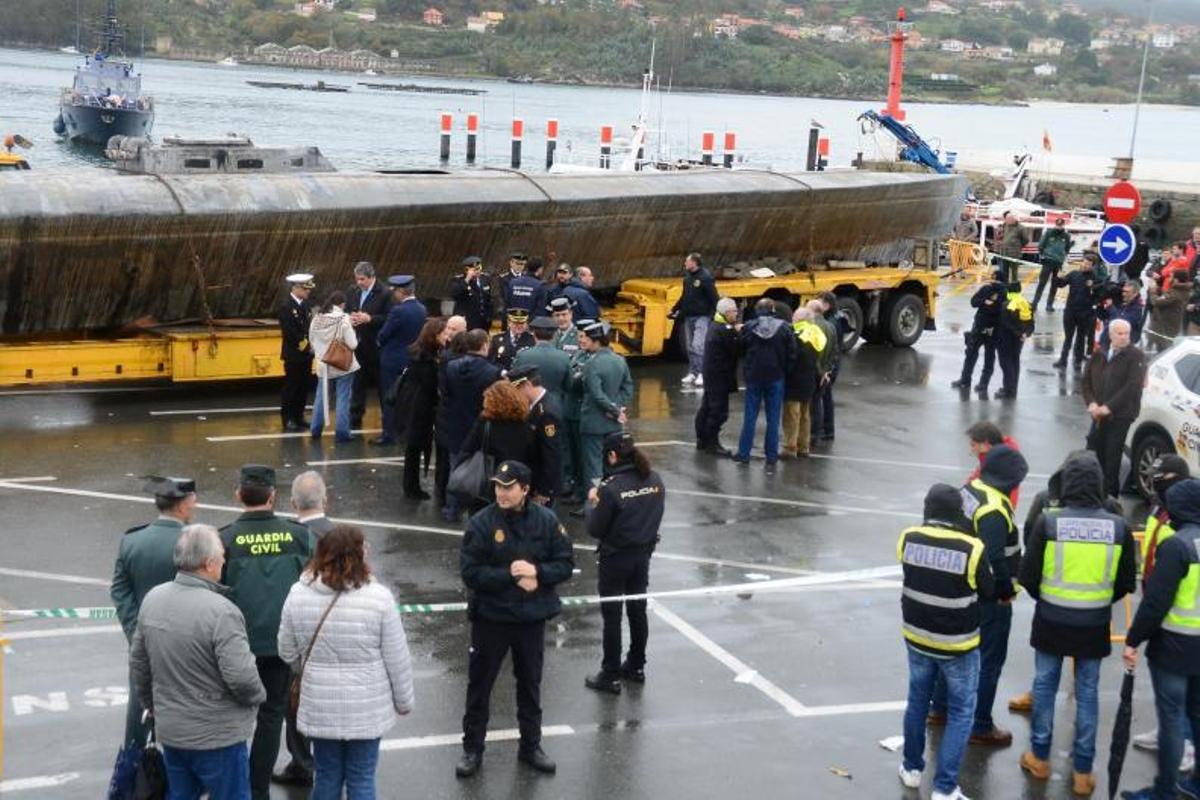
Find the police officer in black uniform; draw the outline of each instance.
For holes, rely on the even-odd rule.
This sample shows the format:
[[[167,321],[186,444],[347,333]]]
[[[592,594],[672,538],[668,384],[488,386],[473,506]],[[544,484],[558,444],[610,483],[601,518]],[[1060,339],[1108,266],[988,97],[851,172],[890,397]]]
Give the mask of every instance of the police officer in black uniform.
[[[586,522],[589,534],[599,541],[598,591],[601,597],[642,594],[647,592],[649,561],[659,539],[659,530],[665,507],[665,489],[661,479],[628,433],[618,432],[606,437],[603,444],[605,479],[589,492]],[[617,602],[602,603],[603,631],[603,657],[601,671],[585,679],[585,686],[595,690],[619,695],[624,680],[644,684],[645,653],[648,636],[646,599],[624,601],[630,629],[630,646],[625,660],[621,662],[621,604]]]
[[[502,313],[506,318],[510,310],[517,308],[524,310],[529,315],[533,313],[535,296],[541,287],[541,281],[527,272],[528,257],[521,251],[510,253],[509,268],[500,278]]]
[[[308,337],[311,315],[308,298],[315,285],[312,274],[297,273],[288,276],[286,280],[291,286],[290,292],[280,305],[278,316],[282,336],[281,355],[285,374],[281,397],[281,416],[284,428],[287,432],[308,430],[308,424],[304,419],[304,410],[312,375],[313,353]]]
[[[470,518],[460,552],[461,575],[470,593],[469,612],[471,631],[466,709],[463,719],[463,755],[455,769],[458,778],[475,776],[481,765],[489,713],[491,691],[508,651],[512,650],[520,734],[518,759],[541,773],[554,774],[556,765],[541,748],[541,685],[546,621],[560,613],[561,604],[556,587],[571,577],[574,565],[572,544],[552,511],[529,501],[531,470],[518,460],[501,462],[493,476],[496,500]]]
[[[493,292],[491,279],[483,270],[482,260],[477,256],[469,256],[462,261],[463,273],[453,277],[450,286],[450,295],[454,302],[453,313],[465,318],[468,330],[475,329],[490,330],[493,312]]]
[[[965,335],[965,355],[960,377],[951,383],[952,388],[965,392],[971,389],[974,370],[981,347],[984,351],[984,364],[975,391],[986,393],[994,369],[996,357],[996,331],[1005,302],[1006,288],[1001,279],[1002,271],[997,271],[993,276],[993,280],[976,291],[969,302],[976,309],[972,327]]]
[[[529,314],[527,310],[513,307],[507,313],[507,329],[503,332],[492,336],[488,358],[499,367],[505,374],[512,366],[513,358],[522,350],[533,347],[537,342],[528,329]]]
[[[510,371],[508,379],[522,393],[529,405],[528,423],[533,436],[533,461],[531,465],[531,492],[534,502],[552,508],[562,489],[562,433],[564,429],[560,407],[542,384],[539,368],[532,365],[521,365]]]

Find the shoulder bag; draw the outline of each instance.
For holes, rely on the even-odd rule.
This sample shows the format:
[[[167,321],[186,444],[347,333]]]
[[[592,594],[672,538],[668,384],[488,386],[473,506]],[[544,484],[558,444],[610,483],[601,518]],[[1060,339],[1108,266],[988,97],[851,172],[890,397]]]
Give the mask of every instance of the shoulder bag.
[[[345,342],[341,334],[341,322],[340,320],[334,337],[321,358],[322,362],[346,373],[352,368],[354,357],[354,352]]]
[[[320,619],[301,662],[299,672],[293,676],[289,689],[288,707],[290,715],[294,718],[298,711],[301,692],[301,686],[304,670],[310,657],[317,638],[325,622],[341,594],[339,591],[334,597],[322,615]]]
[[[457,465],[451,473],[447,485],[447,491],[455,495],[473,500],[491,501],[488,490],[488,485],[494,470],[494,459],[488,452],[490,433],[490,421],[485,421],[481,445],[479,449],[468,458]]]

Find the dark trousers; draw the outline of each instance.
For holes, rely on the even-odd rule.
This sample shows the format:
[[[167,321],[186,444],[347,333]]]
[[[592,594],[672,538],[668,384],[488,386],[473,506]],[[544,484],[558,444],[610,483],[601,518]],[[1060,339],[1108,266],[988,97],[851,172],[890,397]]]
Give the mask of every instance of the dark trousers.
[[[291,759],[288,769],[295,773],[301,773],[312,776],[314,768],[314,763],[311,744],[309,740],[298,728],[296,715],[287,709],[285,717],[285,744]]]
[[[1031,306],[1036,309],[1041,298],[1044,289],[1049,285],[1050,289],[1046,307],[1048,310],[1053,308],[1053,304],[1055,292],[1053,288],[1053,280],[1058,274],[1062,267],[1062,262],[1047,261],[1043,261],[1039,275],[1038,285],[1037,285]]]
[[[443,445],[439,443],[435,445],[435,475],[434,479],[435,489],[434,493],[436,502],[441,506],[446,506],[446,489],[451,468],[449,450]]]
[[[372,387],[376,389],[379,399],[381,410],[383,406],[383,395],[387,388],[381,385],[378,354],[362,355],[356,353],[361,368],[354,373],[354,380],[351,407],[351,422],[353,427],[360,428],[365,414],[368,390]]]
[[[995,726],[992,712],[1001,672],[1007,657],[1007,648],[1012,619],[1012,607],[993,601],[981,601],[979,605],[980,613],[980,659],[978,687],[972,734],[986,734]],[[945,714],[947,709],[947,687],[940,677],[935,684],[931,708],[936,713]]]
[[[1133,420],[1123,419],[1114,419],[1109,417],[1098,423],[1094,422],[1087,436],[1087,448],[1096,454],[1102,468],[1106,494],[1115,497],[1120,497],[1120,468],[1125,438]]]
[[[280,401],[281,417],[284,424],[291,422],[303,426],[305,409],[312,375],[312,360],[303,361],[284,361],[284,372],[285,372]]]
[[[724,385],[709,383],[704,387],[704,391],[699,408],[695,416],[694,422],[697,444],[702,447],[718,445],[720,432],[729,415],[729,393]]]
[[[405,455],[405,462],[403,472],[403,489],[406,495],[413,495],[421,491],[420,478],[421,459],[426,449],[424,442],[415,442],[410,438],[406,444]]]
[[[381,437],[390,442],[396,439],[396,412],[394,403],[386,403],[381,400],[382,420],[382,428]],[[380,375],[382,391],[386,392],[404,370],[403,366],[395,367],[381,367]]]
[[[991,333],[971,331],[964,334],[965,344],[965,354],[960,381],[967,386],[971,384],[980,349],[984,349],[984,361],[978,384],[982,390],[986,390],[994,371],[996,356],[996,345],[995,338]]]
[[[1013,396],[1017,395],[1020,371],[1020,360],[1023,343],[1019,337],[1011,332],[1002,329],[997,332],[996,339],[996,351],[1002,375],[1002,389],[1008,395]]]
[[[1059,360],[1065,364],[1073,349],[1073,360],[1077,365],[1092,354],[1095,318],[1092,313],[1072,310],[1068,308],[1064,312],[1063,321],[1064,341]]]
[[[830,380],[817,388],[813,396],[810,414],[811,418],[810,432],[813,439],[835,437],[835,410],[833,388],[837,378],[837,368],[830,373]]]
[[[571,487],[572,494],[581,499],[585,497],[590,487],[585,485],[583,465],[583,453],[582,434],[580,429],[581,421],[577,418],[567,418],[565,422],[567,430],[567,444],[564,462],[564,487]]]
[[[601,556],[598,568],[598,592],[601,597],[646,593],[648,585],[649,552],[640,549],[620,551]],[[616,674],[621,667],[622,631],[622,602],[601,603],[603,626],[603,652],[602,669],[607,673]],[[623,603],[630,628],[630,646],[625,662],[630,669],[641,669],[645,664],[645,651],[648,638],[647,600],[628,600]]]
[[[253,800],[270,800],[270,780],[280,746],[281,730],[285,715],[291,672],[290,666],[276,656],[256,656],[257,669],[267,695],[266,700],[258,708],[256,726],[251,746],[250,759],[250,786]]]
[[[468,752],[483,752],[489,714],[491,692],[506,655],[511,650],[516,687],[517,713],[520,735],[520,748],[525,753],[540,747],[542,714],[540,701],[544,651],[545,622],[517,623],[502,623],[477,619],[472,621],[466,709],[463,719],[463,749]]]

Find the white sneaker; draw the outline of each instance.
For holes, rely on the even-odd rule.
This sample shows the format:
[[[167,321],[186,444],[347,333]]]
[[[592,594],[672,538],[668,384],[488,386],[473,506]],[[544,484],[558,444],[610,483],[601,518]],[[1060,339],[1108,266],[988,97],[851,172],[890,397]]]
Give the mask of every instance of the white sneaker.
[[[1137,735],[1132,738],[1132,743],[1133,747],[1139,750],[1150,752],[1154,752],[1158,750],[1157,735],[1157,727],[1147,732]]]
[[[1195,747],[1193,742],[1189,741],[1185,741],[1184,751],[1179,769],[1180,771],[1189,773],[1193,771],[1195,764]]]
[[[971,800],[962,792],[960,787],[956,787],[951,793],[942,793],[935,791],[932,794],[932,800]]]
[[[916,789],[920,787],[922,782],[922,772],[918,770],[906,770],[902,761],[899,766],[899,777],[902,784],[907,788]]]
[[[697,377],[689,373],[681,380],[681,384],[690,386],[695,383]]]
[[[704,381],[702,375],[697,375],[694,381],[694,385],[699,388],[704,386]]]

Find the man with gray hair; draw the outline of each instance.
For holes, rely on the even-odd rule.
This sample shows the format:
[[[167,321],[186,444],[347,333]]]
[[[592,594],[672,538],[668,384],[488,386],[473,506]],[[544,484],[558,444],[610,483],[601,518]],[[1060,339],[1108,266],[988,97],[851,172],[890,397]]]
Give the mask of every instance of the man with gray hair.
[[[314,539],[318,540],[334,526],[326,516],[327,488],[323,478],[318,472],[311,470],[299,474],[292,482],[291,504],[297,515],[297,522],[305,526],[312,532]]]
[[[1120,494],[1119,470],[1127,432],[1139,414],[1147,366],[1145,354],[1131,342],[1132,326],[1126,319],[1118,318],[1108,323],[1108,345],[1095,349],[1083,375],[1081,393],[1093,422],[1087,437],[1087,448],[1096,453],[1102,467],[1107,494],[1118,498]]]
[[[366,394],[369,387],[374,385],[379,396],[381,408],[383,404],[383,394],[387,387],[381,386],[379,355],[377,337],[389,311],[391,293],[377,282],[375,269],[369,261],[361,261],[354,268],[355,286],[347,291],[347,303],[345,309],[358,337],[358,346],[355,350],[355,357],[361,368],[354,373],[354,382],[351,406],[351,424],[353,428],[361,428],[366,406]]]
[[[737,367],[739,352],[738,325],[738,306],[732,298],[724,297],[718,300],[714,317],[708,325],[703,350],[702,378],[704,391],[694,422],[697,449],[717,455],[732,456],[732,451],[722,445],[719,439],[721,428],[728,418],[730,395],[738,392]]]
[[[207,525],[187,525],[182,531],[174,548],[175,579],[151,589],[141,605],[131,651],[131,677],[139,702],[154,718],[157,738],[161,744],[172,797],[198,797],[203,791],[215,798],[249,798],[248,739],[253,731],[257,706],[267,698],[249,646],[244,617],[219,581],[224,564],[224,549],[216,529]]]

